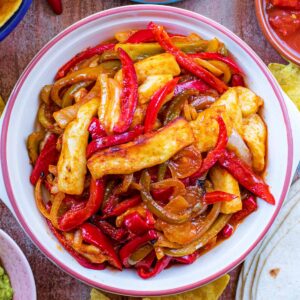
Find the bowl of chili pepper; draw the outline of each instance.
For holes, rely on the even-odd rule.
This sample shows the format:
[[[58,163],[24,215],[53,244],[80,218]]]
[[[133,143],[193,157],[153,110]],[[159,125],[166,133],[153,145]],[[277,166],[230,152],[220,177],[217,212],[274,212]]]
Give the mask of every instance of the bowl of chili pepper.
[[[26,232],[39,249],[52,261],[66,272],[87,284],[113,293],[136,296],[156,296],[180,293],[210,282],[238,265],[265,235],[278,213],[288,190],[294,168],[299,159],[293,142],[297,137],[280,89],[265,65],[245,43],[222,25],[193,12],[171,7],[143,5],[121,7],[97,13],[78,22],[66,29],[43,47],[24,71],[11,96],[1,121],[1,197],[10,208]],[[163,106],[170,93],[179,95],[191,89],[197,92],[210,91],[204,102],[200,97],[192,98],[199,109],[196,115],[209,106],[221,95],[237,100],[237,91],[248,91],[256,101],[251,113],[269,133],[261,138],[269,145],[262,173],[254,173],[230,151],[225,150],[227,139],[226,120],[216,116],[206,125],[207,135],[193,132],[186,119],[195,117],[195,110],[184,101],[172,102],[172,109]],[[156,176],[164,178],[166,171],[161,161],[170,158],[164,153],[178,153],[171,166],[181,178],[165,179],[177,191],[207,188],[206,193],[199,196],[211,205],[209,210],[204,209],[203,218],[213,216],[214,225],[201,240],[197,239],[186,247],[178,247],[176,243],[161,246],[163,253],[153,252],[153,246],[158,240],[158,233],[153,224],[158,219],[180,225],[191,217],[191,211],[178,212],[178,208],[186,203],[182,197],[177,197],[177,213],[166,213],[164,199],[168,200],[173,191],[160,190],[162,182],[152,182]],[[145,101],[149,103],[144,123],[133,126],[138,84],[145,80],[145,73],[159,70],[163,84],[153,98],[139,90]],[[219,167],[215,174],[226,168],[239,182],[247,191],[239,197],[210,190],[211,184],[200,179],[217,163]],[[121,95],[123,110],[119,111],[117,121],[113,118],[93,118],[95,110],[99,112],[99,85],[102,90],[107,86],[112,96]],[[219,128],[216,138],[217,144],[203,156],[203,164],[198,158],[186,168],[179,169],[180,161],[188,163],[198,150],[189,147],[197,135],[200,139],[208,135],[212,128]],[[220,202],[237,199],[238,213],[233,215],[239,226],[228,226],[232,214],[220,213]],[[123,179],[120,185],[109,184],[103,175],[121,174]],[[244,143],[235,132],[233,144],[245,150],[243,157],[251,160]],[[159,174],[150,169],[139,173],[153,159],[161,165]],[[111,39],[114,33],[116,41],[129,41],[116,49]],[[50,201],[44,202],[41,186],[50,194]],[[66,151],[66,142],[73,139],[73,152]],[[113,190],[122,195],[122,201],[109,196]],[[44,130],[36,131],[36,114]],[[106,117],[109,109],[111,117],[117,110],[105,105]],[[78,122],[73,118],[76,114],[89,119]],[[63,132],[62,128],[69,120],[73,127]],[[135,50],[141,46],[148,56]],[[84,137],[84,148],[76,139]],[[204,71],[204,65],[217,75]],[[204,44],[206,51],[195,51]],[[140,147],[146,147],[147,151],[135,151]],[[102,77],[95,83],[100,69]],[[83,103],[81,97],[88,97],[89,101]],[[218,114],[222,112],[222,107],[216,107]],[[85,82],[75,87],[79,79]],[[186,118],[179,117],[182,109]],[[142,211],[129,209],[139,206]],[[100,93],[104,103],[105,93]],[[98,65],[99,56],[104,60]],[[28,158],[26,139],[31,163]],[[156,188],[150,192],[149,185]],[[145,211],[142,201],[149,209]],[[79,153],[80,159],[72,155]],[[167,65],[168,73],[163,73]],[[137,252],[143,246],[143,252]]]
[[[292,1],[284,0],[256,0],[255,3],[257,19],[264,35],[271,44],[284,58],[299,65],[300,63],[300,2],[296,0]]]

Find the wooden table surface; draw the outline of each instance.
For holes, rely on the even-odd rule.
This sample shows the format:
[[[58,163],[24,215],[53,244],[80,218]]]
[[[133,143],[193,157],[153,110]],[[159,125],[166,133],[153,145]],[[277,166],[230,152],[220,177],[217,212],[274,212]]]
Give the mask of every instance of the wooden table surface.
[[[133,4],[129,1],[113,0],[62,0],[64,8],[63,14],[59,16],[54,15],[44,0],[34,0],[26,16],[13,33],[0,43],[0,93],[6,101],[15,83],[26,66],[41,47],[62,30],[73,23],[93,13],[114,7]],[[0,200],[0,228],[6,231],[19,245],[27,257],[33,270],[37,288],[38,300],[89,300],[90,287],[67,275],[48,260],[33,244],[25,234],[6,206]],[[252,47],[265,63],[274,62],[282,62],[281,58],[266,40],[258,26],[255,14],[254,1],[250,0],[186,0],[175,5],[204,15],[222,24],[231,30]],[[240,267],[230,272],[231,281],[221,299],[226,300],[234,299],[236,286]],[[122,299],[122,297],[114,296],[113,299]]]

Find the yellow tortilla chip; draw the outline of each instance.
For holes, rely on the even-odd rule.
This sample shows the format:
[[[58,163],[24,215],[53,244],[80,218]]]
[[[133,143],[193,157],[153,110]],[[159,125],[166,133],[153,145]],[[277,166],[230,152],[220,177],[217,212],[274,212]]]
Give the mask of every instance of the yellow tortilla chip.
[[[1,96],[0,94],[0,118],[2,114],[2,112],[3,112],[5,107],[5,103],[2,97]]]
[[[296,105],[300,111],[300,67],[292,63],[287,64],[289,65],[284,65],[276,63],[272,63],[268,66],[274,76],[275,77],[282,88]]]
[[[103,294],[103,293],[98,290],[94,289],[92,289],[90,295],[91,299],[90,297],[90,300],[110,300],[110,298],[109,298]]]
[[[22,2],[22,0],[1,0],[0,3],[0,28],[8,21],[19,8]]]
[[[196,300],[194,299],[201,300],[215,300],[219,299],[219,298],[225,289],[231,277],[227,274],[218,279],[206,285],[194,290],[180,294],[171,296],[143,298],[143,300],[152,300],[150,299],[157,300]]]

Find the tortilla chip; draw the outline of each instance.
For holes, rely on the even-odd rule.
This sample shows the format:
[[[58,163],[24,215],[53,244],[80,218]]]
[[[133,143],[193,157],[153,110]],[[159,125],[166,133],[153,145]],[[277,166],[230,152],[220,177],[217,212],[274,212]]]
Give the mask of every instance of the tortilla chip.
[[[91,296],[90,300],[111,300],[101,292],[99,290],[93,289],[92,288],[90,295]]]
[[[150,299],[157,300],[196,300],[194,299],[201,300],[215,300],[219,299],[219,298],[225,289],[231,277],[227,274],[218,279],[206,285],[194,290],[180,294],[171,296],[143,298],[143,300],[152,300]]]
[[[210,283],[195,290],[176,295],[160,297],[150,297],[142,298],[142,300],[196,300],[194,299],[201,300],[218,300],[221,295],[225,289],[231,277],[227,274]],[[109,298],[99,291],[95,289],[91,289],[91,300],[110,300]],[[132,299],[141,299],[139,298],[129,298]]]
[[[22,2],[22,0],[1,0],[0,3],[0,28],[8,21],[19,8]]]
[[[5,103],[2,97],[1,96],[0,94],[0,118],[2,114],[2,112],[3,112],[5,107]]]
[[[284,65],[276,63],[272,63],[268,66],[274,76],[275,77],[282,88],[296,105],[300,111],[300,67],[292,63],[287,64],[289,65]]]

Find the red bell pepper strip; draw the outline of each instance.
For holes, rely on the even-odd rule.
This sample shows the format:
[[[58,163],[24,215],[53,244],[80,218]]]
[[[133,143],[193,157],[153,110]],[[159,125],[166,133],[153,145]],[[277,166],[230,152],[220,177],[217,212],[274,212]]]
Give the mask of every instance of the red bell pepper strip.
[[[117,204],[110,212],[108,211],[104,216],[105,218],[109,217],[118,216],[127,211],[128,209],[138,205],[142,201],[140,195],[136,195]]]
[[[237,225],[239,223],[258,208],[256,200],[251,194],[249,197],[242,201],[242,210],[238,211],[239,212],[234,213],[230,219],[229,223],[233,225]]]
[[[137,212],[133,212],[125,216],[123,223],[123,224],[128,231],[132,233],[137,235],[141,235],[145,233],[147,231],[154,228],[153,224],[148,224],[146,220]]]
[[[156,231],[151,229],[146,233],[142,236],[139,236],[133,239],[126,244],[121,248],[119,253],[122,263],[125,267],[130,267],[129,261],[128,261],[131,255],[139,248],[149,242],[157,239],[157,235]]]
[[[49,5],[50,5],[53,11],[54,13],[55,11],[55,14],[59,15],[61,14],[63,10],[62,8],[62,4],[61,0],[47,0]]]
[[[92,154],[96,152],[109,147],[118,145],[123,144],[129,142],[133,140],[142,134],[144,130],[143,126],[138,125],[132,130],[124,133],[107,136],[104,136],[91,141],[87,147],[87,152],[86,154],[88,159]]]
[[[245,83],[243,77],[239,74],[233,74],[231,79],[230,86],[234,87],[239,86],[245,87]]]
[[[40,177],[44,177],[48,175],[49,171],[48,169],[50,164],[51,165],[56,165],[59,157],[59,153],[56,148],[57,138],[56,134],[51,134],[46,141],[46,142],[43,148],[38,157],[31,174],[30,178],[30,182],[34,185],[35,185]]]
[[[173,257],[173,261],[174,261],[184,264],[192,264],[198,257],[198,251],[195,251],[195,252],[189,255],[184,256],[180,257]]]
[[[109,263],[115,267],[120,270],[122,270],[122,265],[120,260],[112,245],[112,244],[108,237],[107,237],[103,234],[101,230],[94,225],[88,223],[84,223],[81,227],[83,241],[87,243],[91,244],[99,248],[107,258]]]
[[[218,237],[221,237],[223,239],[228,239],[233,233],[234,229],[232,225],[228,223],[228,225],[227,223],[219,234]]]
[[[115,46],[115,44],[100,44],[96,46],[91,48],[87,48],[87,49],[77,54],[60,68],[57,73],[55,77],[55,81],[63,77],[65,77],[70,70],[79,63],[84,60],[93,57],[91,56],[102,54],[104,51],[113,49]]]
[[[146,113],[145,121],[144,122],[145,132],[148,132],[152,130],[154,126],[159,111],[165,102],[167,96],[174,91],[176,85],[179,79],[179,77],[178,77],[171,80],[165,84],[162,88],[155,92],[153,96],[152,96],[147,108]]]
[[[219,163],[245,188],[251,192],[255,195],[261,198],[267,202],[274,205],[275,204],[275,200],[269,189],[269,186],[257,175],[241,160],[232,152],[225,150],[223,154],[219,159]]]
[[[101,138],[107,135],[106,134],[106,133],[98,118],[94,117],[93,117],[91,122],[88,128],[88,130],[93,140]]]
[[[237,198],[237,196],[232,194],[220,191],[216,191],[212,192],[209,192],[205,193],[203,201],[207,204],[213,204],[219,202],[231,201],[232,200],[236,198]]]
[[[298,0],[271,0],[272,5],[280,7],[283,7],[295,9],[297,10],[300,9],[300,1]]]
[[[86,268],[98,270],[102,270],[106,267],[104,263],[98,264],[93,263],[88,260],[88,259],[82,256],[76,251],[74,250],[63,235],[58,231],[56,229],[52,224],[50,220],[46,220],[48,226],[52,233],[53,233],[60,243],[71,256],[81,265]]]
[[[142,29],[137,31],[130,36],[125,43],[137,43],[150,42],[154,42],[155,40],[152,30],[148,29]],[[168,34],[170,37],[179,36],[183,37],[183,35],[179,34],[174,34],[168,33]]]
[[[225,122],[224,122],[222,117],[220,115],[217,117],[217,121],[219,125],[219,131],[218,138],[216,146],[213,150],[209,151],[202,164],[199,170],[194,173],[191,177],[192,181],[194,181],[198,178],[200,177],[212,167],[218,160],[223,154],[225,152],[228,139],[226,127]]]
[[[156,40],[161,46],[164,50],[172,54],[176,59],[180,66],[187,70],[201,79],[214,88],[220,93],[222,93],[227,90],[226,84],[204,68],[199,65],[190,57],[175,46],[170,39],[167,33],[162,26],[157,25],[151,22],[147,27],[152,30]]]
[[[139,276],[143,279],[147,279],[152,277],[155,276],[161,272],[168,266],[172,259],[172,257],[166,256],[163,257],[163,258],[157,261],[153,269],[151,270],[147,269],[142,267],[137,269],[137,272]]]
[[[243,73],[242,71],[235,61],[231,58],[227,56],[225,56],[219,53],[211,52],[200,52],[202,53],[189,54],[189,57],[194,58],[199,58],[205,60],[216,60],[221,61],[225,63],[236,73],[242,74]]]
[[[172,187],[168,187],[170,188],[153,189],[151,190],[151,194],[154,199],[161,202],[165,204],[167,204],[168,201],[172,195],[174,191],[174,188]]]
[[[108,222],[104,220],[97,216],[94,216],[96,217],[92,219],[93,224],[97,226],[101,231],[112,239],[119,242],[123,242],[127,238],[128,234],[128,232],[126,229],[122,228],[117,228],[112,225]]]
[[[174,96],[175,96],[181,93],[186,90],[196,90],[200,92],[204,92],[210,89],[210,88],[206,83],[199,79],[195,79],[197,80],[194,80],[178,83],[175,88],[174,92]]]
[[[156,255],[154,250],[150,252],[145,258],[138,262],[134,265],[136,269],[140,268],[149,269],[151,268],[151,266],[156,258]]]
[[[88,200],[83,208],[75,210],[68,210],[62,217],[59,222],[59,229],[63,231],[69,231],[77,227],[82,224],[100,209],[103,200],[104,194],[104,183],[103,179],[96,180],[92,179],[90,185],[90,195]]]
[[[119,57],[121,61],[122,65],[122,69],[123,81],[121,95],[121,114],[119,119],[117,123],[113,128],[114,132],[118,133],[122,133],[128,130],[129,126],[131,125],[138,101],[138,83],[137,76],[133,62],[129,55],[121,48],[118,48]]]

